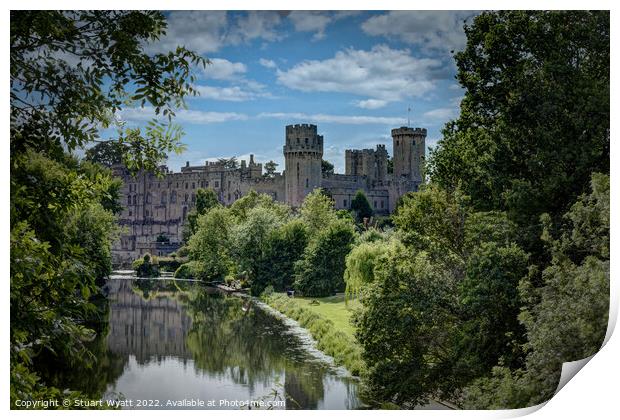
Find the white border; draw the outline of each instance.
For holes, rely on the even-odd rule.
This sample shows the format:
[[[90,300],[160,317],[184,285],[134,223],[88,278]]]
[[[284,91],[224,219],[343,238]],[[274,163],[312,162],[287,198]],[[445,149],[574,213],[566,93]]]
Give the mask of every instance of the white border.
[[[286,10],[292,8],[304,10],[476,10],[495,9],[611,9],[611,29],[620,27],[616,12],[617,7],[612,1],[592,0],[587,2],[527,0],[519,1],[458,1],[437,0],[430,2],[385,0],[380,2],[367,0],[347,1],[306,0],[295,2],[279,0],[255,1],[230,0],[225,3],[211,3],[183,0],[173,2],[160,0],[143,1],[113,0],[102,2],[67,0],[68,1],[24,1],[10,3],[2,16],[2,23],[4,58],[2,65],[5,81],[3,130],[5,134],[2,151],[2,170],[3,181],[0,188],[7,204],[9,200],[9,148],[8,133],[9,97],[7,80],[9,71],[8,48],[10,8],[19,9],[44,9],[48,8],[69,9],[153,9],[172,10],[176,9],[239,10]],[[615,333],[601,351],[553,398],[528,417],[534,419],[556,419],[611,418],[617,416],[615,404],[618,398],[617,390],[619,369],[620,342]],[[323,416],[347,418],[411,418],[436,419],[451,418],[466,419],[509,418],[531,413],[531,409],[508,411],[462,411],[456,412],[434,411],[380,411],[298,412],[293,416],[303,418]],[[172,416],[203,418],[244,418],[248,416],[255,418],[281,418],[290,417],[290,412],[261,412],[205,411],[176,413],[150,411],[142,412],[88,412],[87,416],[163,418],[168,419]],[[612,292],[610,320],[614,326],[618,310],[618,283],[615,279],[617,255],[615,244],[618,237],[616,222],[618,197],[612,184],[611,286]],[[9,390],[8,355],[9,328],[9,308],[5,303],[3,317],[5,327],[1,329],[3,361],[0,397],[4,403],[4,409],[8,410]],[[8,300],[9,292],[9,251],[8,247],[9,223],[5,222],[0,227],[4,240],[1,245],[4,273],[2,287],[3,296]],[[20,419],[44,416],[48,418],[82,418],[85,412],[29,412],[11,411],[10,415]],[[615,133],[614,111],[618,105],[618,94],[617,83],[612,76],[612,104],[611,133]],[[612,38],[612,75],[617,69],[617,52]],[[619,158],[613,153],[613,139],[611,164],[613,180]],[[9,221],[9,204],[0,208],[4,221]]]

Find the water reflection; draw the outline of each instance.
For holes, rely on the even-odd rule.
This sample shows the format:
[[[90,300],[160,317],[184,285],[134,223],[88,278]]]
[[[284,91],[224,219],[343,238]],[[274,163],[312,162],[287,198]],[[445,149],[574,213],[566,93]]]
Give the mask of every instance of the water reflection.
[[[186,399],[217,400],[216,408],[227,408],[219,406],[220,400],[270,400],[286,397],[286,409],[335,409],[356,408],[360,404],[356,396],[356,382],[339,374],[324,361],[316,358],[305,349],[301,340],[280,320],[243,298],[223,295],[212,289],[174,282],[136,281],[125,278],[113,278],[108,284],[110,305],[109,330],[107,337],[107,353],[124,362],[123,371],[107,384],[107,394],[120,393],[128,399],[154,399],[162,401]]]

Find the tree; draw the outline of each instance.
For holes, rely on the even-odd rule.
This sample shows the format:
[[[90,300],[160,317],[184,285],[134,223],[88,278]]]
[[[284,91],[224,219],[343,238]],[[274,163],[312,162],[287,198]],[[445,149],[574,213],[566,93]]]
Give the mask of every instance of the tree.
[[[237,223],[231,230],[231,253],[234,258],[240,272],[245,272],[251,281],[254,279],[260,268],[260,264],[262,260],[272,232],[280,226],[284,221],[278,214],[273,212],[267,207],[257,206],[249,211],[246,219]]]
[[[174,52],[149,54],[144,51],[145,46],[165,34],[166,25],[164,16],[160,12],[118,11],[12,11],[11,16],[11,156],[30,148],[57,157],[97,140],[100,127],[108,127],[114,123],[114,113],[125,107],[151,105],[154,115],[168,117],[168,123],[151,121],[143,134],[139,128],[126,128],[120,125],[118,142],[130,150],[123,159],[130,170],[157,170],[159,162],[166,153],[180,150],[181,128],[170,124],[176,108],[183,105],[185,96],[197,93],[191,85],[194,80],[193,67],[208,63],[204,58],[182,47],[178,47]]]
[[[194,234],[197,228],[197,221],[200,216],[206,214],[210,209],[220,205],[216,192],[211,188],[204,189],[200,188],[196,192],[196,207],[189,212],[187,216],[187,222],[183,227],[183,231],[182,233],[184,242],[188,241],[190,237]]]
[[[123,155],[128,151],[126,146],[116,141],[111,140],[98,143],[85,151],[85,159],[95,163],[98,163],[108,167],[117,164],[121,164],[123,161]]]
[[[251,284],[251,290],[253,295],[260,295],[267,286],[271,285],[275,291],[282,291],[291,286],[294,280],[294,265],[302,256],[308,242],[308,233],[305,225],[300,219],[294,219],[271,231],[267,240],[254,277]]]
[[[222,158],[218,159],[218,162],[224,166],[224,168],[229,169],[236,169],[238,166],[237,158],[234,156],[230,158]]]
[[[11,59],[10,80],[11,221],[11,398],[25,400],[57,398],[64,394],[49,384],[49,372],[41,368],[40,359],[80,361],[90,356],[83,342],[90,340],[95,332],[83,320],[96,318],[97,309],[89,300],[111,269],[110,245],[115,238],[114,213],[119,211],[118,200],[119,182],[113,180],[109,170],[91,162],[79,162],[69,154],[99,141],[99,130],[117,125],[117,143],[122,150],[124,162],[133,173],[141,169],[156,171],[161,160],[169,152],[181,150],[181,129],[172,122],[175,109],[184,104],[184,98],[197,92],[192,88],[194,66],[207,64],[205,59],[182,47],[173,52],[152,54],[145,52],[147,45],[165,34],[166,25],[164,15],[158,12],[120,11],[12,11],[10,28]],[[156,117],[166,117],[165,121],[150,121],[145,128],[127,126],[115,118],[121,108],[147,105]],[[119,157],[101,147],[87,154],[95,160],[113,162]]]
[[[345,287],[344,282],[345,258],[352,248],[355,237],[355,233],[352,225],[342,220],[336,220],[316,234],[304,251],[303,258],[295,264],[295,277],[294,288],[305,296],[321,297],[344,291]]]
[[[355,195],[351,202],[351,208],[354,212],[358,223],[362,223],[365,218],[368,219],[373,215],[373,211],[371,206],[366,196],[362,190],[358,190]]]
[[[321,165],[321,171],[323,176],[332,175],[334,174],[334,165],[328,161],[323,159],[322,158]]]
[[[192,273],[193,277],[208,280],[222,279],[228,274],[229,268],[232,263],[230,254],[231,242],[230,238],[233,220],[228,209],[218,206],[198,218],[197,227],[195,234],[191,236],[188,242],[189,259],[198,263],[194,265],[197,272]]]
[[[264,177],[269,178],[273,178],[275,175],[278,164],[276,163],[272,160],[268,161],[270,162],[265,163],[264,167],[265,171],[265,174],[263,174]]]
[[[551,237],[549,228],[550,218],[544,216],[545,233],[544,238],[552,252],[552,264],[542,272],[543,286],[538,288],[528,279],[522,280],[519,290],[524,306],[519,318],[527,330],[529,351],[524,368],[513,370],[503,366],[496,366],[490,375],[474,382],[464,391],[464,407],[469,408],[515,408],[539,404],[551,398],[556,390],[564,362],[578,360],[591,356],[600,348],[606,334],[609,312],[609,281],[610,277],[609,252],[610,204],[608,175],[593,174],[591,181],[591,192],[580,197],[563,219],[566,223],[558,239]]]
[[[334,203],[332,199],[322,194],[321,189],[316,189],[305,197],[300,210],[301,218],[307,225],[312,235],[316,232],[329,225],[337,218],[334,208]]]
[[[432,151],[430,159],[430,178],[446,189],[459,188],[470,197],[477,210],[505,210],[521,228],[522,240],[528,251],[541,249],[539,215],[546,212],[557,222],[579,195],[587,188],[591,171],[609,173],[609,11],[503,11],[481,13],[466,30],[467,44],[464,50],[455,55],[459,82],[466,89],[459,118],[447,124],[436,149]]]

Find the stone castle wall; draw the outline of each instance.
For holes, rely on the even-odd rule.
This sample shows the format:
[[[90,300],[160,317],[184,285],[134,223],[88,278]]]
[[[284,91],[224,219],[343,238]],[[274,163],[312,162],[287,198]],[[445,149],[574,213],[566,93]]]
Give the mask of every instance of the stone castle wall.
[[[403,127],[392,130],[394,146],[394,174],[387,174],[387,152],[384,145],[378,145],[376,149],[347,150],[345,154],[345,174],[322,175],[321,164],[323,153],[323,136],[317,134],[317,126],[310,123],[286,126],[283,151],[285,158],[285,171],[270,177],[262,176],[262,165],[255,162],[252,154],[248,164],[243,159],[237,168],[229,168],[219,162],[207,162],[202,166],[187,165],[175,173],[162,166],[163,178],[147,173],[140,173],[132,178],[126,168],[119,166],[113,168],[114,173],[122,179],[121,202],[124,208],[120,216],[120,224],[123,230],[120,239],[113,247],[113,257],[116,264],[126,266],[145,253],[162,256],[167,255],[181,245],[183,228],[189,212],[195,206],[196,192],[199,188],[213,188],[222,204],[229,205],[252,190],[270,195],[274,199],[299,208],[306,195],[316,188],[324,188],[333,197],[336,209],[349,209],[351,201],[358,190],[363,189],[375,213],[387,215],[394,210],[398,198],[407,192],[416,190],[422,181],[425,145],[426,129]],[[169,240],[166,244],[156,241],[161,234]]]

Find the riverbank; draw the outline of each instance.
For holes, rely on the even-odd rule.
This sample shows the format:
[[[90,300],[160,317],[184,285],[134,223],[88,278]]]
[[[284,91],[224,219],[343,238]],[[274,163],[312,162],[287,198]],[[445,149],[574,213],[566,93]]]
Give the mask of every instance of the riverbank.
[[[355,376],[359,376],[365,368],[361,355],[361,348],[354,336],[354,329],[350,322],[356,303],[345,305],[344,298],[339,296],[323,298],[290,298],[281,292],[260,297],[263,302],[299,323],[302,327],[307,329],[317,343],[317,348],[323,352],[334,358],[335,363],[344,367]]]

